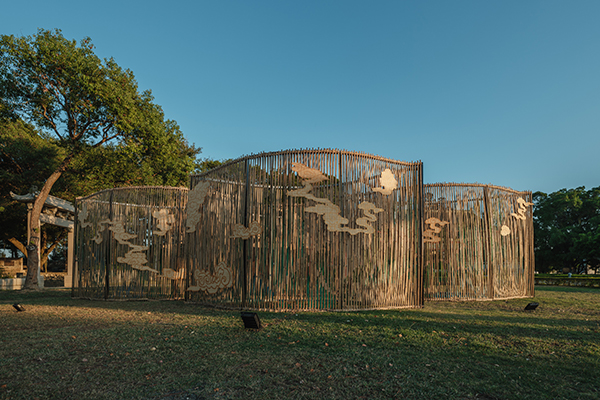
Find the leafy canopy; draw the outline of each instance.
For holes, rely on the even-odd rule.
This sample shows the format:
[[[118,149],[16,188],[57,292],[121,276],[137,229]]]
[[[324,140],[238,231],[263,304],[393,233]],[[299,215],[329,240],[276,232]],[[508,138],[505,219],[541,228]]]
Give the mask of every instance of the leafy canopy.
[[[31,122],[37,127],[55,134],[65,146],[74,146],[77,142],[90,144],[103,143],[122,134],[129,134],[144,121],[140,108],[142,104],[151,100],[150,92],[138,93],[137,84],[131,71],[120,68],[112,58],[102,62],[93,52],[93,46],[89,38],[83,39],[80,45],[63,37],[60,31],[39,30],[35,37],[2,36],[0,43],[0,70],[2,109],[3,116],[20,117]]]
[[[60,31],[39,30],[37,35],[29,37],[0,36],[0,120],[25,121],[33,125],[45,139],[55,138],[54,144],[66,150],[60,155],[67,161],[61,173],[69,166],[78,173],[88,173],[104,182],[103,189],[110,181],[118,186],[129,185],[185,185],[189,174],[194,170],[200,149],[188,144],[175,121],[166,120],[162,109],[154,103],[151,91],[139,92],[133,73],[118,66],[112,58],[102,61],[94,54],[91,40],[87,37],[78,44],[63,37]],[[103,174],[120,175],[121,179],[104,179]],[[93,162],[105,164],[93,167]],[[54,171],[61,167],[57,164]]]

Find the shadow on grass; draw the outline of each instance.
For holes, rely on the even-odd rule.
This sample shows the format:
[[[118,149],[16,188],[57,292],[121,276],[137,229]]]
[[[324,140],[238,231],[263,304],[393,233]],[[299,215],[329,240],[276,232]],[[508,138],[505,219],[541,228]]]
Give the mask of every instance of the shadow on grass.
[[[331,330],[348,331],[374,331],[406,333],[412,331],[418,331],[423,333],[442,332],[450,333],[463,332],[473,334],[493,334],[500,330],[508,335],[531,338],[543,336],[547,339],[563,339],[567,334],[577,338],[589,331],[599,331],[600,312],[597,304],[578,303],[572,299],[566,302],[557,301],[553,295],[560,294],[571,295],[596,293],[593,289],[561,287],[546,287],[538,291],[535,301],[540,302],[540,307],[534,311],[525,311],[524,306],[533,299],[500,300],[488,302],[427,302],[424,309],[410,309],[350,312],[278,312],[258,312],[267,331],[277,325],[289,325],[291,330],[298,324]],[[119,318],[112,319],[115,324],[128,320],[148,324],[161,323],[162,319],[172,321],[174,316],[208,319],[212,317],[226,318],[233,329],[241,329],[243,325],[238,311],[219,309],[176,300],[152,301],[114,301],[71,299],[69,290],[0,291],[0,304],[11,305],[16,302],[23,304],[26,309],[31,306],[73,307],[87,310],[79,315],[70,315],[71,322],[86,323],[94,326],[100,323],[106,324],[106,312],[120,310]],[[140,313],[146,314],[141,320]],[[138,314],[134,319],[132,312]]]
[[[239,311],[226,311],[178,301],[96,301],[72,299],[69,291],[17,292],[0,292],[0,312],[4,349],[0,349],[0,398],[8,398],[18,393],[29,398],[138,398],[142,399],[225,398],[296,398],[301,399],[346,398],[470,398],[511,399],[596,398],[599,393],[593,379],[600,365],[596,300],[585,289],[552,288],[536,293],[541,308],[532,313],[521,310],[532,299],[470,303],[427,303],[423,309],[322,313],[258,313],[266,328],[259,331],[244,330]],[[577,307],[580,313],[565,318],[557,311]],[[37,384],[20,383],[15,376],[25,373]],[[18,314],[10,305],[21,301],[27,310]]]

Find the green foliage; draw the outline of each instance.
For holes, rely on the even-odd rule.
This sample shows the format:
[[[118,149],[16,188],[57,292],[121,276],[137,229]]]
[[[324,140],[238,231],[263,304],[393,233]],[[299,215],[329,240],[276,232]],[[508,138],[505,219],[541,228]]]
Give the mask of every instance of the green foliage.
[[[231,160],[224,160],[222,161],[216,160],[209,158],[204,158],[196,163],[195,169],[195,173],[203,173],[215,168],[230,161]]]
[[[27,194],[32,187],[41,187],[46,179],[58,165],[60,160],[64,155],[64,151],[51,139],[40,136],[33,126],[20,120],[0,120],[0,206],[4,209],[0,214],[0,241],[4,247],[12,247],[7,240],[14,237],[24,243],[26,239],[26,226],[27,206],[12,199],[10,195],[11,191],[18,194]]]
[[[130,138],[118,144],[111,144],[89,149],[73,159],[69,168],[58,183],[66,197],[73,197],[87,195],[106,188],[126,186],[187,186],[190,173],[194,170],[195,156],[200,150],[188,145],[177,125],[171,125],[172,131],[157,132],[153,135]]]
[[[65,147],[76,147],[81,144],[104,142],[123,134],[129,134],[144,121],[140,106],[146,99],[138,91],[136,82],[131,71],[121,69],[112,58],[103,62],[93,53],[93,46],[89,38],[83,39],[79,45],[64,38],[59,30],[54,31],[40,30],[35,37],[18,37],[3,35],[0,41],[0,94],[4,116],[17,116],[30,121],[38,127],[56,135]]]
[[[139,92],[133,73],[118,66],[112,58],[103,60],[94,55],[92,41],[87,37],[79,43],[64,38],[59,30],[51,31],[41,29],[32,37],[0,36],[0,165],[1,206],[6,210],[0,214],[2,226],[9,226],[11,230],[24,225],[24,207],[8,200],[8,191],[24,194],[35,184],[44,194],[42,199],[52,190],[53,195],[72,201],[76,197],[114,186],[139,185],[183,186],[187,184],[188,176],[194,169],[197,155],[200,149],[188,144],[175,121],[166,120],[162,109],[154,103],[151,91]],[[7,230],[3,229],[5,236],[17,236]],[[24,232],[20,232],[19,240],[23,241]]]
[[[535,204],[534,215],[536,268],[539,272],[548,272],[554,269],[561,270],[566,267],[577,273],[585,272],[587,264],[595,269],[600,268],[600,186],[586,191],[584,186],[574,189],[563,189],[548,195],[541,192],[534,193],[533,198]]]
[[[29,121],[49,138],[55,138],[54,144],[66,150],[61,154],[62,159],[71,153],[74,157],[72,169],[76,174],[91,172],[94,177],[106,182],[119,182],[123,185],[133,184],[178,186],[187,184],[188,174],[194,170],[196,156],[201,150],[188,144],[175,121],[165,120],[163,110],[153,102],[151,91],[139,92],[132,71],[120,68],[113,59],[101,61],[93,52],[90,38],[83,39],[79,45],[64,38],[59,30],[53,31],[40,30],[35,37],[2,36],[0,42],[0,98],[3,116]],[[103,172],[115,178],[103,178],[92,163],[102,163]],[[44,174],[49,175],[55,169],[47,168]],[[105,144],[106,148],[93,150]],[[48,164],[56,168],[59,164]],[[105,188],[108,184],[98,185]]]
[[[34,126],[21,120],[6,120],[0,120],[0,192],[3,199],[11,191],[18,192],[33,186],[41,186],[48,175],[52,173],[58,166],[61,158],[65,156],[64,150],[59,147],[55,141],[48,137],[44,137],[37,132]]]
[[[144,172],[144,181],[135,184],[174,186],[183,186],[187,185],[189,174],[193,172],[196,165],[196,156],[200,153],[200,149],[188,144],[176,122],[171,120],[165,120],[162,109],[151,102],[152,97],[146,92],[143,97],[144,101],[141,106],[145,116],[143,122],[136,127],[133,132],[124,139],[115,150],[118,155],[124,158],[124,162]]]
[[[185,159],[186,168],[191,171],[191,164],[199,150],[187,145],[175,121],[164,120],[164,115],[160,107],[152,103],[153,97],[150,91],[139,92],[133,73],[118,66],[112,58],[101,61],[93,52],[93,46],[89,38],[83,39],[79,45],[64,38],[59,30],[54,31],[40,30],[35,37],[0,36],[0,96],[3,116],[31,121],[35,126],[56,136],[59,140],[59,144],[74,153],[84,152],[88,146],[98,146],[113,139],[121,140],[126,145],[136,143],[144,146],[144,151],[161,152],[163,146],[176,146],[184,143],[182,155],[192,160]],[[169,150],[162,160],[168,163]]]

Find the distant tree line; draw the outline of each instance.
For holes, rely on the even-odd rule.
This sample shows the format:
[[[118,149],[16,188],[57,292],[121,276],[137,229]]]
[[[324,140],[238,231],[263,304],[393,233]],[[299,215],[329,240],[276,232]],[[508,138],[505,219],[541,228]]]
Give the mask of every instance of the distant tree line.
[[[598,271],[600,267],[600,186],[587,190],[583,186],[575,189],[564,189],[548,194],[541,192],[533,193],[534,209],[534,224],[536,272],[549,272],[553,270],[561,272],[565,269],[575,273],[586,273],[588,268]]]

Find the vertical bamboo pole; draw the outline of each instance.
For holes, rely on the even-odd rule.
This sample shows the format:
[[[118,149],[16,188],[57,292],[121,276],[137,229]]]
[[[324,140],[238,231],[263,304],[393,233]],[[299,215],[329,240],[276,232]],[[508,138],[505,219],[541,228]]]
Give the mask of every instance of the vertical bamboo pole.
[[[75,211],[74,216],[73,237],[73,241],[69,244],[73,246],[72,250],[71,248],[73,256],[72,265],[71,264],[72,269],[70,272],[72,276],[71,289],[71,297],[76,297],[76,290],[79,291],[81,284],[81,277],[79,271],[79,265],[78,261],[81,257],[80,251],[83,247],[82,245],[80,249],[79,230],[79,225],[78,221],[79,213],[79,208],[81,204],[81,197],[76,197],[74,204],[74,209]],[[77,279],[77,286],[75,283]]]
[[[416,302],[419,306],[424,306],[424,300],[423,269],[424,261],[423,257],[424,251],[423,233],[424,229],[424,205],[423,166],[421,163],[418,169],[419,170],[418,175],[417,198],[416,204],[417,204],[419,208],[418,212],[417,237],[417,247],[418,251],[417,258],[417,292],[419,297]]]
[[[533,209],[529,212],[529,217],[526,221],[527,233],[526,237],[527,245],[527,253],[528,255],[527,260],[529,283],[528,288],[527,295],[533,297],[535,294],[535,267],[534,244],[533,215]],[[528,191],[527,196],[527,202],[533,202],[532,193]]]
[[[108,299],[110,287],[110,272],[111,268],[110,267],[112,256],[111,248],[110,231],[106,228],[105,238],[107,245],[107,249],[105,259],[106,264],[105,267],[105,276],[104,299]],[[112,189],[110,193],[109,204],[109,219],[112,223],[113,219],[113,192]]]
[[[341,149],[338,153],[338,201],[340,205],[340,211],[342,216],[344,215],[343,198],[343,167],[342,154]],[[344,268],[343,235],[339,232],[335,234],[338,238],[339,244],[339,262],[338,277],[342,276]],[[345,307],[344,296],[343,289],[342,280],[338,278],[338,293],[340,294],[339,299],[338,308],[342,311]],[[351,285],[351,279],[349,279],[349,285]]]
[[[494,299],[495,295],[494,280],[495,282],[495,258],[492,253],[491,242],[491,228],[493,224],[490,206],[488,187],[486,185],[483,189],[485,223],[484,226],[484,238],[485,248],[484,259],[487,263],[488,277],[488,299]]]
[[[248,284],[247,280],[248,266],[248,244],[249,240],[244,239],[243,243],[242,256],[242,308],[246,308],[248,300]],[[242,213],[242,220],[245,227],[249,227],[249,218],[248,211],[250,191],[249,162],[247,158],[244,163],[245,175],[245,182],[244,199]]]

